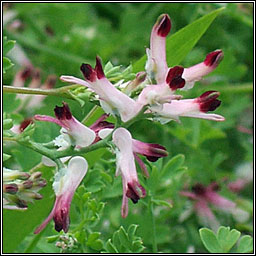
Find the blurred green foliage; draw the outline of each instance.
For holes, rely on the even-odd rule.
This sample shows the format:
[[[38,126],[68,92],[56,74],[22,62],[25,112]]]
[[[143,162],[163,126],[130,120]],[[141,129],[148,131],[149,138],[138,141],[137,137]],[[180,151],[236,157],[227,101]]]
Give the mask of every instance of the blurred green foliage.
[[[245,210],[252,207],[252,185],[236,195],[227,189],[227,183],[238,178],[236,170],[246,163],[253,163],[253,93],[252,89],[253,77],[253,5],[244,3],[43,3],[4,3],[4,9],[4,35],[10,40],[15,40],[17,45],[24,51],[30,63],[41,70],[43,82],[50,74],[82,77],[79,68],[82,62],[94,65],[96,55],[100,56],[105,64],[109,61],[115,66],[120,65],[125,68],[136,63],[145,53],[145,48],[149,46],[151,28],[160,14],[168,13],[172,21],[171,35],[203,16],[221,7],[226,8],[214,21],[192,50],[178,64],[188,67],[202,61],[208,52],[221,48],[225,57],[217,69],[195,85],[192,90],[182,93],[185,99],[195,97],[208,90],[220,90],[222,104],[217,112],[226,117],[226,121],[222,123],[215,123],[205,120],[182,118],[180,123],[171,122],[166,125],[150,122],[146,120],[135,124],[129,129],[134,138],[147,142],[163,144],[167,149],[170,156],[148,165],[151,177],[147,180],[139,174],[142,185],[146,187],[148,196],[134,206],[129,201],[130,213],[126,219],[122,219],[120,213],[122,190],[121,177],[115,177],[115,156],[106,149],[101,149],[86,155],[90,168],[72,203],[70,231],[78,243],[69,252],[79,253],[115,252],[142,251],[147,254],[153,251],[152,238],[152,219],[147,204],[151,203],[154,209],[156,232],[156,240],[159,252],[168,253],[184,253],[192,249],[197,253],[206,252],[199,236],[198,230],[202,225],[194,214],[187,217],[182,223],[179,219],[182,213],[191,207],[191,202],[179,195],[179,191],[185,187],[189,188],[197,182],[207,185],[214,180],[221,184],[221,194],[235,201],[240,201]],[[56,235],[52,222],[39,237],[32,234],[35,227],[44,219],[51,208],[53,197],[51,185],[52,169],[44,167],[40,168],[49,185],[43,189],[44,199],[35,203],[29,210],[29,214],[4,211],[4,252],[58,253],[61,249],[54,245],[62,239],[59,235],[51,244],[45,237]],[[15,124],[35,114],[53,115],[54,105],[60,105],[63,99],[50,96],[44,99],[44,104],[29,110],[19,109],[20,101],[14,94],[3,94],[3,109]],[[5,147],[5,154],[12,156],[5,158],[5,166],[11,168],[15,166],[27,171],[40,162],[41,158],[39,154],[23,147],[9,144]],[[36,142],[48,142],[58,135],[59,128],[54,124],[37,122],[33,138]],[[252,211],[249,219],[244,222],[236,220],[229,216],[214,209],[220,223],[237,229],[246,234],[252,234]],[[15,75],[24,65],[19,55],[12,54],[13,49],[6,55],[15,65],[6,71],[3,81],[5,85],[11,85]],[[81,108],[77,101],[66,100],[76,118],[81,121],[94,105],[90,101]],[[131,238],[126,237],[132,229],[136,230]],[[58,80],[55,87],[60,87],[65,84]],[[119,244],[123,236],[127,239]],[[76,232],[78,225],[81,229]]]

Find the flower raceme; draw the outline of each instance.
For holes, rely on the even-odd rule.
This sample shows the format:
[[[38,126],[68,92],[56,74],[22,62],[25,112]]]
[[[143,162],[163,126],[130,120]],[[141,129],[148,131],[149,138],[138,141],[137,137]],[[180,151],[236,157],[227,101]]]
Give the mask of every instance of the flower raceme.
[[[52,122],[57,124],[63,128],[63,132],[68,134],[74,141],[77,148],[87,147],[93,143],[96,137],[96,135],[94,131],[81,123],[72,116],[71,112],[67,103],[63,102],[63,106],[61,107],[56,106],[54,110],[56,118],[50,117],[52,116],[40,115],[35,115],[34,118],[35,120]]]
[[[70,76],[60,76],[62,81],[70,82],[78,84],[85,86],[89,88],[96,93],[99,97],[100,103],[105,112],[114,115],[118,114],[123,122],[127,122],[134,117],[139,113],[143,106],[135,101],[131,98],[114,87],[114,85],[105,77],[99,57],[96,57],[96,65],[94,69],[88,64],[82,64],[80,68],[86,81]]]
[[[34,232],[36,234],[40,233],[53,218],[55,224],[55,228],[59,233],[62,229],[66,233],[69,228],[69,212],[72,199],[75,192],[80,183],[84,177],[87,171],[88,167],[87,161],[83,157],[77,156],[71,159],[68,164],[67,168],[60,169],[55,176],[55,180],[53,186],[55,192],[56,198],[54,206],[51,212],[47,218],[43,222]]]

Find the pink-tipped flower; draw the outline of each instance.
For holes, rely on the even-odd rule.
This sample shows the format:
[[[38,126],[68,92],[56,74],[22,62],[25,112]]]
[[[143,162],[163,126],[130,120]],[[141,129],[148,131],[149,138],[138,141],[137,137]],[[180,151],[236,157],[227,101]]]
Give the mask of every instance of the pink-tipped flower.
[[[61,76],[60,80],[64,81],[79,84],[85,86],[89,88],[96,93],[99,97],[100,103],[105,112],[114,115],[118,114],[123,122],[125,122],[136,116],[142,108],[143,106],[132,99],[131,98],[114,87],[112,83],[105,77],[99,57],[96,57],[96,65],[94,69],[88,64],[82,64],[80,68],[84,76],[85,81],[71,76]]]
[[[207,55],[204,61],[205,62],[200,63],[188,68],[185,68],[182,77],[185,79],[186,83],[185,87],[182,89],[186,90],[191,89],[194,85],[195,82],[201,80],[203,76],[205,76],[214,70],[219,64],[223,58],[224,54],[223,54],[222,50],[215,50]]]
[[[187,117],[191,117],[204,119],[218,121],[224,121],[225,119],[222,115],[212,114],[206,113],[214,110],[222,103],[217,98],[220,93],[216,91],[209,91],[204,93],[199,97],[195,99],[174,100],[170,103],[163,104],[163,108],[162,109],[151,107],[151,111],[155,113],[159,116],[161,121],[164,123],[171,121],[169,120],[174,120],[179,121],[179,116]]]
[[[122,217],[126,217],[128,213],[128,198],[130,198],[133,203],[137,203],[140,198],[145,197],[146,193],[144,188],[140,184],[138,180],[134,158],[133,151],[133,146],[131,134],[124,128],[119,128],[114,131],[113,136],[113,143],[117,146],[118,150],[117,155],[117,162],[116,175],[122,175],[123,187],[123,200],[121,213]]]
[[[88,167],[87,161],[82,157],[77,156],[72,158],[69,162],[68,167],[59,171],[55,176],[55,180],[53,186],[56,196],[55,204],[50,214],[40,226],[36,229],[34,233],[37,234],[41,232],[52,219],[54,220],[55,224],[55,230],[59,232],[62,230],[66,233],[69,228],[69,212],[72,199],[75,192],[80,183],[84,177],[87,171]]]
[[[166,60],[166,38],[169,33],[171,29],[171,22],[170,17],[166,14],[161,14],[152,29],[150,41],[150,49],[147,49],[148,60],[146,66],[146,70],[150,78],[154,80],[159,84],[160,84],[164,83],[168,68]]]
[[[30,67],[25,67],[25,68],[17,72],[17,74],[16,74],[14,79],[12,83],[12,86],[19,87],[24,87],[25,81],[29,78],[31,77],[32,73],[32,68]]]
[[[168,73],[171,68],[169,69],[167,64],[166,57],[166,38],[171,28],[171,22],[169,16],[166,14],[162,14],[158,19],[151,32],[150,47],[147,51],[148,60],[146,64],[146,70],[149,77],[158,84],[163,84],[167,78]],[[179,74],[180,78],[176,79],[172,82],[172,87],[178,89],[182,89],[186,90],[192,88],[195,82],[199,80],[204,76],[208,74],[214,70],[218,65],[223,58],[223,54],[222,50],[216,50],[208,54],[203,62],[188,68],[186,68]]]
[[[54,110],[56,118],[44,115],[36,115],[34,116],[35,120],[52,122],[57,124],[64,128],[64,133],[67,133],[74,141],[77,148],[86,147],[92,144],[94,141],[96,137],[95,132],[81,123],[73,117],[67,103],[63,102],[63,106],[61,107],[56,106]]]
[[[189,198],[195,201],[194,206],[194,208],[197,214],[203,222],[205,225],[209,225],[212,229],[216,230],[218,228],[219,224],[215,216],[209,206],[209,204],[211,204],[217,208],[229,213],[236,214],[237,208],[236,209],[236,204],[230,200],[218,194],[219,187],[217,183],[215,182],[214,182],[209,185],[205,186],[199,183],[192,187],[192,192],[188,191],[181,191],[180,193],[181,195]]]

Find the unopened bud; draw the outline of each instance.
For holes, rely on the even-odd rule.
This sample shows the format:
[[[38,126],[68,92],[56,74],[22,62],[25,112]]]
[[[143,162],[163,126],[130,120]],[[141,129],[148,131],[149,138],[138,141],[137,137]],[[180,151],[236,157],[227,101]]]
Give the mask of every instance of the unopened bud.
[[[29,180],[24,181],[22,184],[21,183],[23,189],[29,189],[33,187],[33,181]]]
[[[145,81],[147,73],[143,71],[141,72],[140,72],[136,74],[136,78],[132,81],[125,87],[124,92],[129,95],[132,91],[136,89],[141,83]]]
[[[25,172],[21,172],[16,170],[12,170],[4,168],[3,175],[3,180],[5,181],[9,181],[17,179],[24,180],[25,180],[29,179],[30,175],[29,174]]]
[[[16,194],[18,190],[18,188],[17,184],[13,183],[11,184],[3,184],[3,192],[6,193],[12,194]]]
[[[40,172],[35,172],[31,174],[30,179],[33,181],[40,178],[42,175],[42,173]]]
[[[31,192],[25,191],[22,193],[22,196],[24,196],[32,199],[39,200],[43,198],[44,197],[40,194],[35,192]]]

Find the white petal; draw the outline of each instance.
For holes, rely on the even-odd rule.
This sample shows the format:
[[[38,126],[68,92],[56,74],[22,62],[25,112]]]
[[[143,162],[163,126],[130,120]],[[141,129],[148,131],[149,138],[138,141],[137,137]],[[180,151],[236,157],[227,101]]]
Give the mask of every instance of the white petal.
[[[67,82],[81,85],[85,86],[89,88],[91,87],[90,84],[83,80],[72,76],[64,76],[64,75],[60,77],[60,80]]]
[[[71,192],[76,190],[86,173],[88,168],[88,164],[84,157],[77,156],[75,157],[74,157],[70,160],[67,168],[64,168],[60,170],[59,171],[55,176],[55,180],[53,184],[53,186],[56,196],[59,196],[64,193],[71,193]]]
[[[114,129],[108,128],[104,128],[106,129],[103,129],[98,132],[98,136],[102,139],[106,138],[113,130]]]

